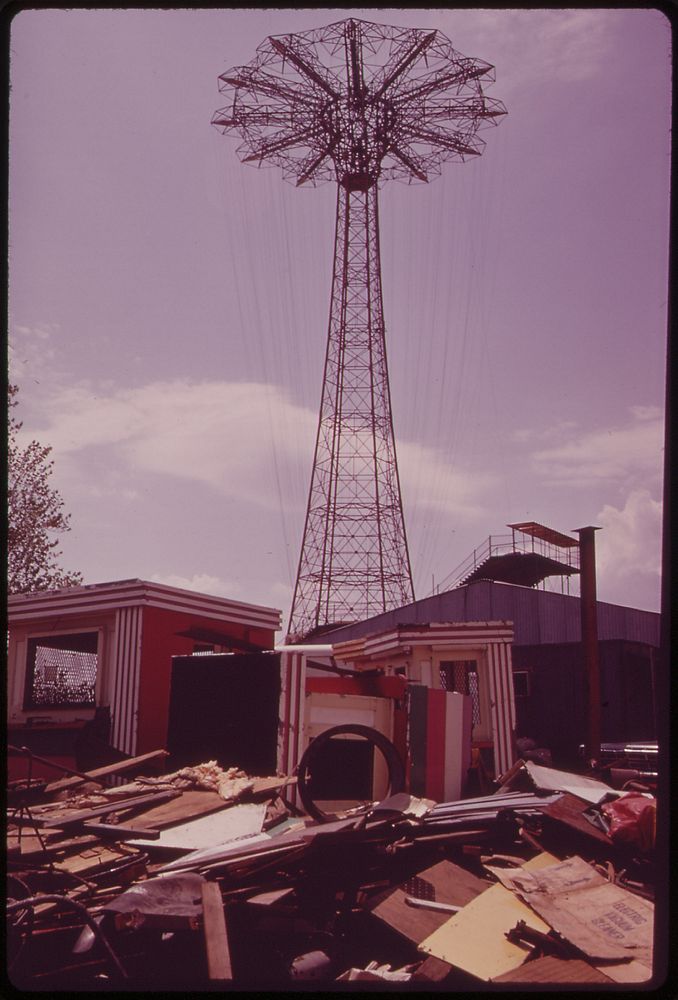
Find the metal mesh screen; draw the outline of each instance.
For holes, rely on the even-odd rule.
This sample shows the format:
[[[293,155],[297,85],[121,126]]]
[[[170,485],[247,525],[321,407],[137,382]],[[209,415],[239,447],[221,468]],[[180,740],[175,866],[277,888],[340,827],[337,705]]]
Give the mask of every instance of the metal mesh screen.
[[[440,677],[442,688],[447,691],[455,692],[472,696],[472,724],[477,726],[481,722],[479,686],[476,660],[470,661],[443,661],[440,665]]]
[[[96,632],[56,638],[29,640],[26,703],[31,706],[95,705],[95,687],[98,661]]]

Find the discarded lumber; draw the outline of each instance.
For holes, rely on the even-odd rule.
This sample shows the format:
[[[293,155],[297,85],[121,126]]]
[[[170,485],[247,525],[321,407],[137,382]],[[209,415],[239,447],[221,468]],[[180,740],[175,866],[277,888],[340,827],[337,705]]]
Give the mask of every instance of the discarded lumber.
[[[95,781],[100,778],[121,774],[131,770],[138,769],[151,762],[163,759],[168,756],[168,751],[160,749],[135,757],[120,761],[66,778],[60,779],[47,785],[44,792],[51,793],[74,787],[87,781]]]
[[[150,840],[158,839],[161,832],[154,830],[143,830],[138,827],[134,827],[121,824],[112,824],[92,822],[84,822],[83,829],[95,834],[97,834],[105,839],[122,840],[133,839],[141,835]]]
[[[214,982],[230,982],[233,978],[229,946],[221,891],[217,882],[205,882],[202,887],[203,920],[209,979]]]
[[[121,801],[110,802],[88,809],[64,812],[48,820],[37,820],[47,829],[54,827],[62,828],[72,826],[86,821],[97,816],[138,808],[149,803],[155,803],[177,797],[183,794],[178,790],[168,790],[149,794],[143,794],[128,798]]]
[[[193,790],[189,789],[181,792],[173,799],[146,810],[137,820],[136,826],[138,827],[140,836],[147,836],[147,831],[159,830],[165,827],[200,817],[227,808],[233,804],[224,800],[217,792],[204,790]]]
[[[410,878],[397,888],[376,898],[369,907],[374,917],[386,924],[407,940],[417,945],[448,920],[451,914],[429,909],[413,909],[406,901],[408,896],[460,906],[463,906],[490,887],[490,883],[474,875],[455,863],[448,861],[442,861]]]

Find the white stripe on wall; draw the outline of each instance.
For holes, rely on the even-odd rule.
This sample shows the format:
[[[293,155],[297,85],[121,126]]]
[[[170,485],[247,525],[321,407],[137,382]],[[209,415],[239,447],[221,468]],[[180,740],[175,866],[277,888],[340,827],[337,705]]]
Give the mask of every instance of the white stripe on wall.
[[[115,680],[113,698],[111,707],[112,723],[111,744],[124,753],[134,755],[136,751],[138,702],[141,650],[141,607],[120,608],[116,614],[116,637],[113,667]]]
[[[495,747],[495,771],[497,776],[508,770],[513,762],[513,731],[515,724],[515,710],[512,685],[510,649],[507,643],[493,643],[488,646],[488,656],[493,736]]]

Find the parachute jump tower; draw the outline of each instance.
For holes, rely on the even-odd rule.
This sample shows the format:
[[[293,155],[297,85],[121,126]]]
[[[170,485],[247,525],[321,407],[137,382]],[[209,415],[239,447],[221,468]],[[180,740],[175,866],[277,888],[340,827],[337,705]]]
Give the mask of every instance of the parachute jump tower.
[[[476,133],[506,113],[502,102],[486,98],[482,87],[495,79],[492,65],[460,55],[440,31],[398,28],[350,18],[319,29],[265,38],[250,64],[232,69],[219,76],[219,91],[228,97],[228,104],[214,114],[211,122],[225,134],[236,131],[243,140],[237,151],[242,161],[260,166],[266,161],[281,166],[284,178],[298,185],[337,182],[336,224],[328,335],[320,413],[307,511],[288,633],[298,639],[322,632],[325,627],[361,620],[412,601],[414,597],[396,457],[387,368],[381,282],[377,190],[387,178],[422,183],[438,175],[443,163],[477,157],[485,145]]]

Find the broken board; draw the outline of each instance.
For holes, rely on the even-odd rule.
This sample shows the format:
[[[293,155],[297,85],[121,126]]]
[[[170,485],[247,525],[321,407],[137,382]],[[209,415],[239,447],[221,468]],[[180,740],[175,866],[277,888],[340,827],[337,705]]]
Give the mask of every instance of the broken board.
[[[146,843],[143,833],[138,833],[132,844],[143,847],[154,846],[189,851],[212,847],[242,838],[261,833],[267,807],[265,803],[244,803],[226,808],[159,831],[148,831],[156,837],[153,843]]]
[[[550,927],[513,893],[499,883],[487,889],[451,917],[419,945],[420,950],[487,982],[521,965],[529,955],[525,948],[508,941],[505,935],[521,920],[534,929],[546,934]],[[557,863],[558,858],[542,853],[525,864],[525,868],[529,871]]]
[[[603,971],[618,982],[642,982],[651,979],[654,914],[654,907],[652,903],[610,882],[584,860],[576,855],[563,861],[554,863],[535,871],[528,871],[526,866],[512,871],[496,872],[502,883],[517,894],[556,931],[596,965],[605,960],[612,964],[603,966]]]
[[[414,944],[418,944],[449,919],[449,914],[438,911],[410,906],[406,901],[407,895],[416,895],[416,889],[408,891],[408,881],[379,900],[371,909],[374,916]],[[429,897],[436,901],[460,906],[464,906],[489,887],[489,883],[450,861],[442,861],[423,871],[415,877],[418,882],[431,887]]]
[[[150,808],[138,816],[135,821],[135,827],[140,830],[158,830],[203,816],[226,808],[230,805],[217,792],[202,790],[188,790],[182,792],[180,796],[170,801]]]

